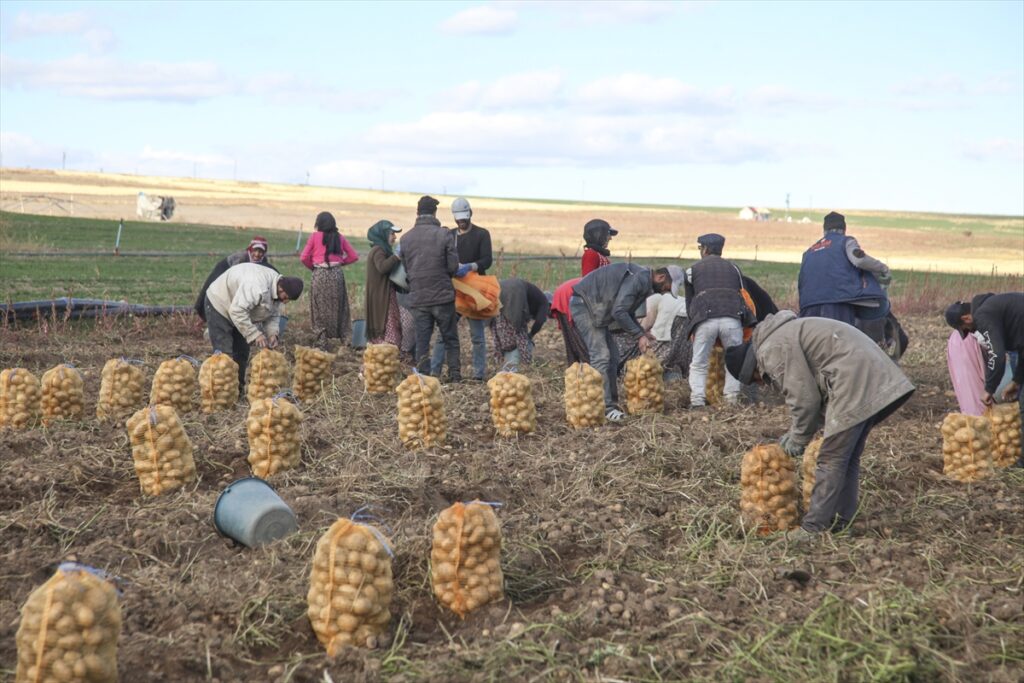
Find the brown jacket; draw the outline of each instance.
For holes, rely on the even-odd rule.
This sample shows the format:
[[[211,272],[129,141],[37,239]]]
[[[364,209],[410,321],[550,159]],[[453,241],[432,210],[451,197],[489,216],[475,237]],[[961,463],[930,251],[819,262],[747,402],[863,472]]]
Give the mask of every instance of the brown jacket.
[[[384,336],[391,294],[393,286],[389,278],[391,272],[399,262],[399,257],[395,255],[388,256],[380,246],[374,246],[369,252],[366,269],[365,310],[367,339],[376,339]]]

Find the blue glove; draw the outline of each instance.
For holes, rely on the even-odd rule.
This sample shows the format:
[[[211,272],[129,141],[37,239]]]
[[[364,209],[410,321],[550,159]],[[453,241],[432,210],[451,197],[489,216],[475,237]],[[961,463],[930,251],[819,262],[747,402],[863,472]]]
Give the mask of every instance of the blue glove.
[[[455,278],[459,278],[463,277],[471,271],[471,266],[468,264],[460,264],[455,274]]]
[[[787,433],[779,440],[779,445],[786,454],[794,457],[798,457],[802,455],[806,447],[805,445],[799,445],[793,441],[789,433]]]

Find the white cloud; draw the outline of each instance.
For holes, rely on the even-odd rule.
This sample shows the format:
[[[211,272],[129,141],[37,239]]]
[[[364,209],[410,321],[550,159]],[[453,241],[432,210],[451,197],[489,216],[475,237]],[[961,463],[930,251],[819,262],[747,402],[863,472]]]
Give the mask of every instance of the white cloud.
[[[93,53],[106,52],[115,42],[114,34],[107,28],[96,26],[85,12],[73,12],[57,14],[22,12],[15,16],[6,31],[7,36],[11,41],[26,40],[42,36],[70,36],[80,38]]]
[[[704,92],[673,77],[658,77],[642,73],[625,73],[595,80],[580,87],[575,94],[575,101],[593,111],[618,112],[652,111],[678,111],[697,114],[722,113],[732,110],[735,106],[731,88],[723,87],[711,92]]]
[[[474,108],[497,109],[540,107],[552,104],[559,100],[564,80],[562,74],[555,70],[541,70],[508,75],[485,84],[478,81],[469,81],[456,86],[443,94],[441,100],[442,107],[456,110],[462,110]]]
[[[839,100],[830,96],[803,92],[784,86],[770,84],[754,88],[746,94],[745,99],[751,106],[767,109],[789,109],[793,110],[806,109],[826,109],[840,104]]]
[[[1024,161],[1024,140],[1003,138],[995,138],[986,140],[971,142],[963,147],[963,157],[977,161],[995,161],[1020,162]]]
[[[511,33],[516,27],[518,23],[518,14],[515,10],[488,5],[481,5],[463,10],[441,22],[440,28],[444,33],[463,35],[501,35]]]

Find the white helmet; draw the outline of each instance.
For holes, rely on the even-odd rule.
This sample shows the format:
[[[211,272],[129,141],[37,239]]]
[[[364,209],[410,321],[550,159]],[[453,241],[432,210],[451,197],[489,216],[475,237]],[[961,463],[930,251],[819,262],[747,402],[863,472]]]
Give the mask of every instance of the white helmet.
[[[469,219],[472,215],[472,210],[469,202],[465,198],[459,197],[452,202],[451,209],[454,218],[457,220]]]

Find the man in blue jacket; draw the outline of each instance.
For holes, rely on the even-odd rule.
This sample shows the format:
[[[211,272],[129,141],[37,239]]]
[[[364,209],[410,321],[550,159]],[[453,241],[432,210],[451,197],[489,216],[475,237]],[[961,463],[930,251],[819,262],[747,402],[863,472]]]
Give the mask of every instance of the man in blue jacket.
[[[854,325],[858,317],[868,319],[884,317],[888,312],[888,299],[882,287],[891,281],[890,271],[885,264],[865,253],[855,238],[846,234],[845,216],[836,212],[832,212],[824,217],[824,235],[804,253],[798,279],[800,317],[825,317]]]
[[[587,347],[591,365],[604,375],[604,396],[607,421],[619,422],[625,417],[618,405],[617,369],[618,365],[618,350],[609,328],[614,323],[636,339],[641,353],[645,352],[653,337],[642,329],[636,318],[636,311],[652,293],[664,293],[671,290],[672,280],[668,268],[660,268],[653,271],[631,263],[618,263],[602,267],[592,272],[574,285],[570,305],[573,322]]]

